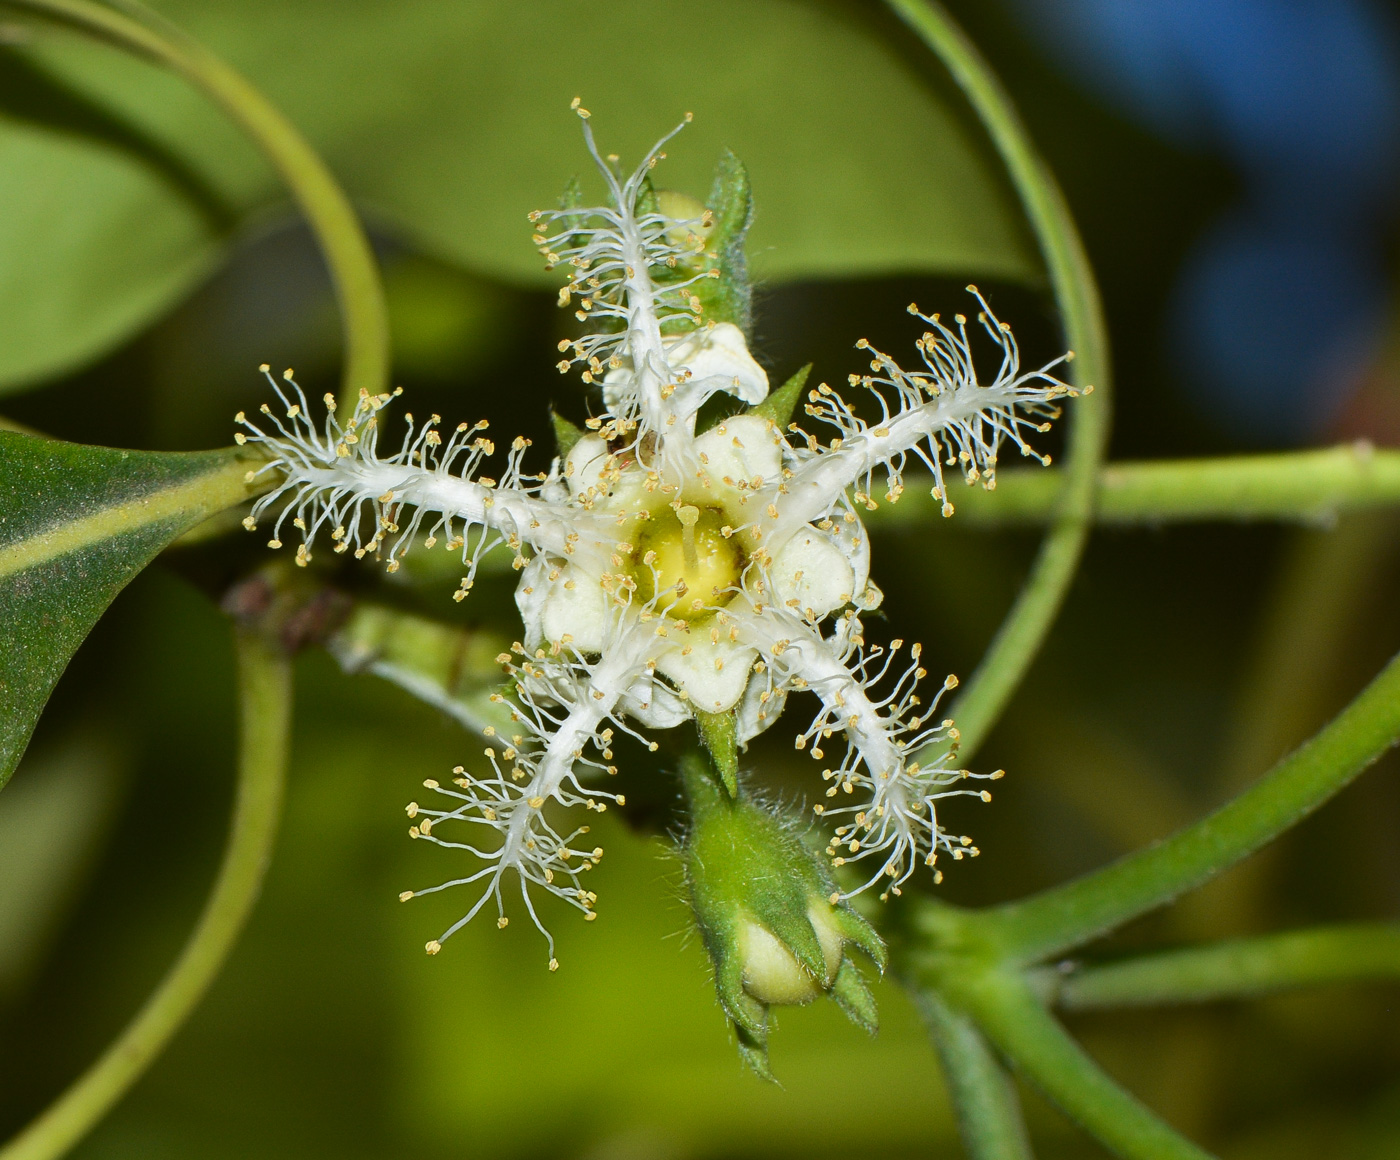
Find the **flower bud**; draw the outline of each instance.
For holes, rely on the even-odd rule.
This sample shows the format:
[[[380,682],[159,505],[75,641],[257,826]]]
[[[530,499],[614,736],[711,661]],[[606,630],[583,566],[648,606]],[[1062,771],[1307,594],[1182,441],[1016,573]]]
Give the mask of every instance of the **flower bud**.
[[[820,858],[805,847],[791,822],[740,792],[731,797],[702,756],[686,757],[682,770],[690,809],[690,827],[681,846],[688,899],[713,964],[719,1000],[736,1031],[741,1057],[761,1077],[772,1079],[767,1052],[769,1007],[804,1004],[828,993],[855,1022],[874,1033],[878,1024],[874,999],[846,949],[852,943],[867,953],[883,971],[886,949],[873,928],[846,904],[831,901],[836,894]]]

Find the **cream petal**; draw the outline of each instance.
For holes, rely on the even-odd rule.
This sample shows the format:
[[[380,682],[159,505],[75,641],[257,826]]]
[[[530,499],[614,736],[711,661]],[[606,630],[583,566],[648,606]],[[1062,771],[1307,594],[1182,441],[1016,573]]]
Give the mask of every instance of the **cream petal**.
[[[667,362],[678,377],[689,375],[682,388],[695,387],[693,407],[698,407],[704,398],[719,391],[726,391],[751,404],[762,401],[768,395],[769,385],[766,373],[750,355],[742,330],[730,323],[720,323],[664,340]],[[604,402],[614,412],[631,393],[635,372],[630,359],[625,359],[622,367],[608,371],[603,380]]]
[[[750,404],[761,402],[770,391],[766,373],[751,356],[741,329],[730,323],[719,323],[685,336],[667,351],[668,360],[675,370],[688,372],[692,381],[714,380],[713,390],[724,390]]]
[[[743,695],[735,709],[737,733],[739,744],[745,744],[772,726],[783,711],[787,694],[785,689],[775,688],[769,693],[766,681],[756,677],[748,682]]]
[[[663,683],[649,676],[644,676],[633,683],[621,700],[622,709],[646,727],[658,729],[672,728],[690,719],[693,714],[688,704],[680,699],[677,694]]]
[[[559,642],[567,635],[575,648],[585,653],[602,653],[611,616],[606,595],[598,579],[571,565],[561,567],[558,579],[548,584],[540,619],[543,639],[550,642]]]
[[[607,442],[598,435],[590,434],[580,437],[565,459],[564,471],[571,493],[576,497],[591,490],[598,495],[605,489],[600,486],[600,476],[608,461],[609,453]]]
[[[883,601],[884,595],[882,590],[873,581],[868,581],[857,600],[859,607],[867,611],[877,609]]]
[[[724,420],[697,438],[694,449],[701,457],[703,471],[718,484],[727,479],[736,483],[742,479],[752,485],[756,479],[771,483],[779,477],[782,463],[780,435],[771,422],[756,415],[741,415]]]
[[[754,649],[738,645],[725,640],[713,644],[697,630],[658,660],[658,670],[676,684],[695,708],[709,712],[723,712],[733,707],[743,694],[757,653]]]
[[[849,602],[855,592],[855,573],[846,553],[829,537],[816,529],[804,527],[786,541],[775,554],[770,573],[776,597],[784,605],[795,598],[801,610],[811,609],[817,616],[822,616]]]

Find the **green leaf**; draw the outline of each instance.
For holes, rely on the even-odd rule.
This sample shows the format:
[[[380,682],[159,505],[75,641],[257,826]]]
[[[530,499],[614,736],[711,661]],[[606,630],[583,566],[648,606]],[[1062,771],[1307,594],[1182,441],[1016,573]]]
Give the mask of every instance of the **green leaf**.
[[[246,498],[251,493],[245,479],[248,464],[232,451],[189,453],[134,452],[57,442],[10,432],[0,432],[0,633],[0,787],[6,783],[23,752],[41,710],[68,661],[116,594],[172,540],[205,518]]]
[[[0,221],[0,390],[18,389],[73,368],[119,344],[185,293],[217,263],[222,218],[208,209],[212,198],[167,152],[147,142],[143,133],[5,52],[0,69]]]
[[[528,14],[485,0],[349,0],[345,3],[286,4],[281,0],[163,0],[160,10],[243,71],[305,131],[370,215],[433,255],[515,283],[553,285],[529,239],[526,211],[552,205],[569,174],[582,173],[590,201],[602,197],[567,103],[582,94],[603,148],[631,164],[690,109],[696,116],[654,173],[658,186],[705,196],[715,159],[728,147],[745,160],[757,209],[748,245],[756,278],[771,284],[787,279],[927,271],[1031,280],[1038,270],[1001,171],[956,97],[930,87],[883,27],[852,6],[796,0],[713,0],[698,30],[694,6],[681,0],[617,0],[604,6],[539,0]],[[285,198],[267,166],[204,99],[171,76],[66,31],[37,26],[24,58],[51,73],[60,87],[27,72],[0,94],[0,389],[15,389],[111,349],[188,292],[220,252],[225,235],[215,204],[245,219]],[[65,119],[41,113],[50,106],[88,111]]]

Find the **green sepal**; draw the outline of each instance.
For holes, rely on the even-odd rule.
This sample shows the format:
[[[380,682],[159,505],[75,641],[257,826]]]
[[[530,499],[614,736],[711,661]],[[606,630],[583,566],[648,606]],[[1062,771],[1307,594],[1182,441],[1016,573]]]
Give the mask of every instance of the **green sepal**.
[[[578,176],[574,175],[569,179],[559,200],[559,209],[568,210],[581,208],[584,204],[584,197],[582,183]]]
[[[762,1045],[766,1051],[768,1020],[767,1008],[743,988],[743,966],[733,946],[716,958],[716,990],[722,1006],[734,1025],[754,1042]],[[731,929],[728,934],[737,933]]]
[[[551,408],[550,413],[551,422],[560,458],[566,457],[585,433],[582,429],[562,416]]]
[[[825,988],[828,980],[828,969],[821,944],[808,913],[813,906],[826,907],[826,880],[815,858],[793,831],[755,806],[747,805],[749,809],[771,821],[768,831],[760,836],[770,854],[760,872],[752,876],[748,905],[753,916],[787,947],[801,965]]]
[[[558,207],[561,211],[582,210],[585,204],[583,186],[577,175],[571,177],[558,201]],[[570,213],[563,221],[563,230],[574,231],[585,225],[585,215],[581,213]]]
[[[735,1029],[739,1054],[742,1062],[761,1079],[781,1087],[770,1067],[766,1036],[761,1040],[756,1039],[736,1024]]]
[[[753,200],[746,166],[727,148],[720,157],[708,203],[714,222],[707,240],[707,253],[711,255],[719,274],[719,278],[703,280],[695,285],[694,292],[704,306],[704,318],[718,322],[729,322],[739,327],[751,339],[752,321],[752,288],[745,251],[746,236],[753,219]]]
[[[780,387],[750,409],[748,413],[771,420],[778,428],[783,429],[791,422],[812,367],[810,362],[797,371]]]
[[[730,798],[738,797],[737,768],[737,724],[733,712],[709,713],[696,709],[695,716],[698,733]]]
[[[888,948],[874,928],[863,916],[846,904],[834,906],[833,921],[840,931],[844,939],[854,944],[867,954],[883,974],[888,966]]]
[[[876,1002],[862,974],[849,958],[843,958],[829,993],[851,1020],[872,1035],[878,1032],[878,1014]]]
[[[760,1078],[769,1082],[777,1082],[771,1070],[768,1048],[768,1012],[766,1006],[747,993],[743,985],[743,966],[736,948],[737,924],[720,927],[702,924],[701,929],[714,966],[717,996],[734,1032],[741,1061]]]
[[[789,883],[778,884],[765,891],[757,892],[754,901],[754,915],[793,955],[801,966],[809,972],[824,990],[827,985],[827,965],[821,944],[807,914],[809,896],[802,890],[805,883],[795,875]]]
[[[636,199],[636,216],[640,218],[650,214],[656,214],[660,212],[660,205],[656,189],[649,175],[643,177]]]

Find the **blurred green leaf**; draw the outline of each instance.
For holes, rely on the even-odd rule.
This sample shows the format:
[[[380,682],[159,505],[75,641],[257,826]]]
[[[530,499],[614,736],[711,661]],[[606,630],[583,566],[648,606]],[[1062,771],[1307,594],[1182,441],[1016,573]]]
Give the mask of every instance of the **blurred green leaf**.
[[[20,992],[39,966],[94,859],[113,815],[124,757],[110,739],[91,729],[68,734],[38,754],[31,753],[19,782],[0,798],[0,1007]]]
[[[80,365],[118,344],[184,294],[217,260],[218,248],[201,215],[137,158],[69,136],[0,119],[0,325],[0,389],[14,390]]]
[[[488,361],[511,331],[508,301],[494,285],[466,274],[459,268],[408,254],[385,269],[385,283],[390,325],[394,338],[394,364],[397,373],[410,380],[449,380]]]
[[[524,285],[549,283],[529,238],[526,211],[554,204],[571,173],[582,173],[591,197],[601,193],[567,102],[583,95],[604,148],[632,161],[691,109],[696,117],[656,173],[657,184],[705,196],[716,158],[731,147],[749,169],[757,212],[748,248],[759,281],[929,270],[1028,280],[1036,269],[1011,196],[971,120],[926,81],[854,6],[819,0],[714,0],[698,26],[695,7],[680,0],[619,0],[600,6],[542,0],[528,12],[482,0],[232,0],[217,5],[165,0],[160,10],[246,73],[309,135],[363,206],[431,255]],[[111,348],[188,291],[220,249],[223,206],[244,217],[279,198],[271,171],[203,99],[172,77],[70,34],[36,27],[26,59],[38,63],[0,94],[0,389],[15,389]],[[64,118],[41,112],[52,106],[84,111]]]
[[[71,657],[116,594],[172,540],[208,516],[242,500],[249,492],[243,476],[248,466],[231,451],[192,453],[151,453],[82,446],[0,431],[0,688],[0,787],[5,784],[22,754],[45,702]]]

